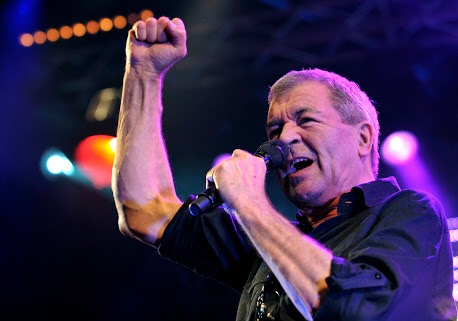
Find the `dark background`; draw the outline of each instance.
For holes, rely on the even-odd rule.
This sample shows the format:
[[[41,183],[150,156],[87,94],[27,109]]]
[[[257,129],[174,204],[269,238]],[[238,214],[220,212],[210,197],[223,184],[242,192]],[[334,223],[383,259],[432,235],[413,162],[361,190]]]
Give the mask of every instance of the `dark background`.
[[[265,139],[266,97],[268,86],[290,69],[317,67],[337,72],[358,83],[376,103],[380,114],[382,139],[395,130],[411,130],[420,140],[420,156],[434,181],[449,218],[457,216],[458,204],[458,129],[457,97],[458,71],[458,3],[454,1],[394,1],[290,1],[286,0],[244,1],[94,1],[66,2],[29,0],[1,2],[0,80],[2,120],[0,128],[0,300],[2,320],[21,320],[25,318],[40,320],[234,320],[239,294],[213,280],[205,279],[158,256],[156,250],[120,234],[117,227],[117,215],[110,190],[98,190],[64,177],[46,178],[40,170],[40,160],[44,151],[50,147],[58,148],[71,157],[78,142],[84,137],[95,134],[115,135],[117,106],[114,115],[104,122],[94,123],[86,120],[85,114],[92,97],[100,90],[109,87],[120,88],[122,84],[125,40],[128,28],[26,48],[20,46],[17,41],[19,34],[53,27],[150,9],[158,16],[182,17],[188,29],[188,56],[169,71],[164,92],[164,131],[179,194],[183,198],[204,188],[205,174],[216,155],[240,148],[253,152]],[[287,216],[294,216],[294,209],[287,204],[270,176],[268,189],[276,206]],[[382,162],[379,176],[397,175],[396,169]],[[409,182],[400,180],[402,187],[409,187]]]

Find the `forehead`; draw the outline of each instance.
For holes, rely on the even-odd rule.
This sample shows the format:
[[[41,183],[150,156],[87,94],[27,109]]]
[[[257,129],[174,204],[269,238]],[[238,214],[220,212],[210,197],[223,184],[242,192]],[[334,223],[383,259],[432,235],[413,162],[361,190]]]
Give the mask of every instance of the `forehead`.
[[[268,115],[268,119],[278,118],[285,114],[295,113],[299,109],[303,109],[323,113],[331,112],[335,111],[332,105],[330,89],[324,84],[312,81],[307,81],[297,85],[286,92],[273,99],[269,107]]]

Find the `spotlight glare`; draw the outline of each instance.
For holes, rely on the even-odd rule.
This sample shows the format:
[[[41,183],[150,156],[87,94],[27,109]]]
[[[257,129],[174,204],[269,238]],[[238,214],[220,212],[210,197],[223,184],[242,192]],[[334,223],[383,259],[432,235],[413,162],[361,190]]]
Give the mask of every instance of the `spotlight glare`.
[[[418,145],[416,137],[412,133],[405,131],[397,131],[399,132],[394,132],[387,137],[382,144],[381,150],[383,159],[387,162],[393,165],[399,165],[404,164],[414,158],[416,154]]]
[[[117,138],[115,137],[113,138],[109,141],[109,145],[111,149],[113,152],[114,154],[116,151]]]

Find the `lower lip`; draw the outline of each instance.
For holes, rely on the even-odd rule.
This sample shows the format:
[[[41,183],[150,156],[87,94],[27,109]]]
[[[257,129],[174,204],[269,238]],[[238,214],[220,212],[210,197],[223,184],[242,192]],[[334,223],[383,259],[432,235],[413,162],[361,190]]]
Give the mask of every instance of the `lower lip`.
[[[312,164],[295,172],[289,175],[293,176],[300,175],[302,174],[309,169],[312,165]]]

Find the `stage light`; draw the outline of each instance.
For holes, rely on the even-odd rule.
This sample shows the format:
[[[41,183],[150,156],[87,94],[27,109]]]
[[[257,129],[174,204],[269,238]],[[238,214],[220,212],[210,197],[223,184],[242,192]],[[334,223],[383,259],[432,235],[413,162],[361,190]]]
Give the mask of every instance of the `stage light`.
[[[127,16],[127,20],[130,25],[134,25],[137,21],[141,19],[139,15],[140,14],[134,13],[132,13]]]
[[[48,41],[52,42],[56,42],[60,37],[60,34],[58,30],[54,28],[49,28],[46,33]]]
[[[383,141],[381,148],[382,156],[383,160],[390,164],[395,165],[401,165],[406,163],[413,159],[417,153],[418,145],[416,137],[412,133],[405,131],[399,131],[391,134]]]
[[[114,154],[113,145],[115,145],[115,137],[108,135],[93,135],[82,140],[76,147],[74,155],[74,160],[77,167],[93,185],[96,189],[102,189],[111,186],[111,174],[114,158]]]
[[[33,45],[34,43],[34,39],[33,35],[26,33],[27,34],[22,34],[19,39],[20,44],[25,47],[29,47]]]
[[[96,21],[92,20],[93,21],[89,21],[86,25],[86,28],[88,33],[94,35],[92,34],[96,34],[99,30],[99,25]]]
[[[44,44],[47,39],[47,38],[46,34],[42,31],[36,31],[33,36],[34,40],[36,44]]]
[[[106,32],[111,30],[113,27],[113,21],[110,19],[105,17],[100,19],[99,24],[101,30]]]
[[[54,175],[58,175],[62,174],[68,176],[74,175],[75,170],[74,166],[70,160],[60,151],[53,148],[48,150],[43,154],[41,162],[41,167],[42,171],[45,176]]]
[[[92,121],[104,121],[111,117],[114,113],[118,107],[120,103],[121,91],[116,88],[105,88],[96,93],[91,99],[85,116],[87,120]]]
[[[75,23],[72,28],[73,30],[73,34],[77,37],[81,37],[85,35],[86,33],[86,28],[84,24],[80,23]]]
[[[113,19],[113,23],[116,29],[122,29],[126,27],[127,23],[127,21],[125,17],[121,16],[117,16]]]
[[[59,30],[61,38],[66,39],[70,39],[73,35],[73,29],[69,26],[62,26]]]
[[[143,10],[140,14],[140,19],[146,21],[148,18],[153,17],[154,17],[154,13],[150,10],[147,9]]]

